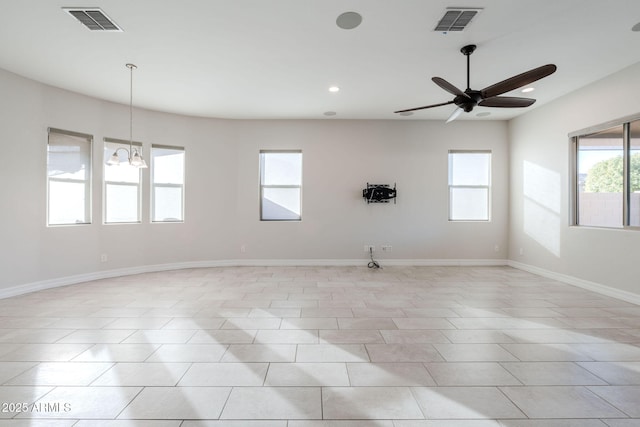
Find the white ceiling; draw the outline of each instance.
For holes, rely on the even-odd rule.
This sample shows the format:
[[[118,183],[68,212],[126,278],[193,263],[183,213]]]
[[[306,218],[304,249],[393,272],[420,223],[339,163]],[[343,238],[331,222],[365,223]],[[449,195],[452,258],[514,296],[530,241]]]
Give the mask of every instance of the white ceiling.
[[[466,88],[466,59],[458,50],[470,42],[479,46],[471,58],[471,87],[478,90],[518,73],[549,63],[557,64],[558,72],[535,83],[536,91],[527,96],[515,91],[508,95],[535,97],[538,103],[526,109],[477,108],[459,119],[477,119],[476,113],[490,111],[491,115],[481,120],[508,119],[640,61],[640,32],[630,31],[640,20],[640,0],[228,0],[75,0],[71,3],[58,0],[3,0],[0,6],[0,68],[54,86],[111,101],[129,104],[129,71],[125,66],[129,61],[139,66],[134,75],[134,106],[202,117],[279,119],[284,118],[328,119],[322,113],[335,110],[334,119],[446,119],[455,108],[452,104],[419,112],[408,118],[392,114],[396,110],[449,101],[454,98],[431,81],[431,76],[440,76],[462,89]],[[125,31],[121,32],[91,32],[62,10],[66,6],[99,7]],[[465,32],[443,34],[432,31],[447,6],[484,7]],[[364,22],[352,31],[336,27],[336,17],[347,10],[361,13]],[[341,92],[329,93],[328,87],[338,85]]]

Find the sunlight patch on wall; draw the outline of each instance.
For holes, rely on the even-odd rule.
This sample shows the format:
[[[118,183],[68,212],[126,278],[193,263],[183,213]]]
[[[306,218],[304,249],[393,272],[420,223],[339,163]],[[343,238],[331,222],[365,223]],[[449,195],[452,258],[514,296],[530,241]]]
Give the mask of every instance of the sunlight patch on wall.
[[[555,256],[560,257],[560,227],[561,183],[560,174],[531,162],[523,161],[523,185],[524,203],[523,207],[524,225],[524,232]]]

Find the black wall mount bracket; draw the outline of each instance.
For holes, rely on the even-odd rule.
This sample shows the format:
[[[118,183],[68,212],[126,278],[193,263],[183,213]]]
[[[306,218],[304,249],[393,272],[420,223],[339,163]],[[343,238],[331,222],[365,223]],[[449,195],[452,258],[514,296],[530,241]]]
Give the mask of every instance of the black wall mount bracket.
[[[390,185],[384,184],[371,184],[367,183],[367,187],[362,190],[363,197],[368,203],[388,203],[392,199],[396,203],[397,192],[395,182],[392,189]]]

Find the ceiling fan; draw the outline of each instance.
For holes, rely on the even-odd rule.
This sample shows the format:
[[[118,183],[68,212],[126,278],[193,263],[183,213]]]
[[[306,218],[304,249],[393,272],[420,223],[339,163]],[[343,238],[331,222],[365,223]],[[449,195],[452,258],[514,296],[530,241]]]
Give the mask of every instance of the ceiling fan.
[[[514,108],[527,107],[533,104],[536,100],[531,98],[499,96],[504,93],[529,84],[550,75],[556,71],[557,67],[553,64],[547,64],[512,77],[487,87],[481,90],[471,90],[470,85],[470,55],[476,50],[476,45],[471,44],[461,48],[460,52],[467,57],[467,88],[463,91],[442,78],[433,76],[432,81],[446,91],[455,96],[453,100],[447,102],[402,110],[397,111],[393,113],[401,113],[447,105],[454,104],[458,107],[448,119],[447,123],[454,120],[463,112],[471,112],[475,106],[507,108]]]

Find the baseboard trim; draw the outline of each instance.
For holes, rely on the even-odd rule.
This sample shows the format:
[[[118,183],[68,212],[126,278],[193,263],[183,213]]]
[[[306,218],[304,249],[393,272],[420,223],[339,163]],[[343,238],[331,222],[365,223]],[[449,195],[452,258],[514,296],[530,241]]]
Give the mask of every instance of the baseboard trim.
[[[370,259],[288,259],[284,260],[272,259],[265,260],[255,259],[249,259],[247,260],[233,260],[229,262],[234,266],[292,266],[290,267],[300,266],[366,266]],[[408,266],[507,266],[507,260],[501,259],[379,259],[374,257],[381,267]]]
[[[484,266],[507,266],[507,260],[501,259],[409,259],[405,260],[399,259],[394,260],[390,259],[388,260],[377,260],[383,266],[387,265],[388,266],[475,266],[479,267]]]
[[[216,266],[223,267],[232,265],[223,261],[217,262],[218,266],[209,261],[205,262],[197,261],[195,262],[176,263],[155,265],[141,266],[126,268],[100,271],[83,274],[62,277],[19,285],[0,290],[0,299],[21,295],[28,293],[70,285],[104,279],[145,273],[193,268],[211,267]]]
[[[254,267],[321,266],[366,266],[369,260],[365,259],[235,259],[233,260],[197,261],[151,265],[100,271],[51,279],[14,286],[0,290],[0,299],[8,298],[42,290],[98,280],[145,273],[195,268],[236,267]],[[377,259],[378,263],[383,267],[402,266],[507,266],[507,260],[501,259]]]
[[[544,277],[552,279],[575,286],[607,296],[638,305],[640,305],[640,295],[594,282],[589,281],[560,273],[555,272],[531,265],[511,260],[508,260],[507,265],[528,272]]]

